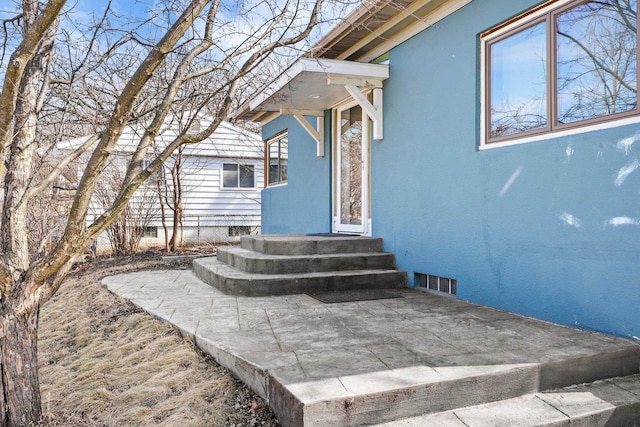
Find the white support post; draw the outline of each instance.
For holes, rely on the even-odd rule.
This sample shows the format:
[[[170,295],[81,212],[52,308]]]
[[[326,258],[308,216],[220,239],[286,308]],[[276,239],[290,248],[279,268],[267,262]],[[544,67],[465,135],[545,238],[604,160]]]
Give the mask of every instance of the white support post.
[[[347,91],[366,112],[373,122],[373,139],[378,140],[383,139],[383,119],[382,96],[382,89],[378,88],[373,89],[373,98],[374,104],[371,104],[369,101],[355,85],[344,85]]]
[[[383,140],[383,92],[382,88],[374,88],[373,91],[373,105],[374,109],[378,112],[378,118],[374,121],[373,126],[373,138],[376,140]]]
[[[324,126],[324,116],[318,116],[317,118],[316,116],[317,124],[317,131],[319,135],[319,139],[317,142],[317,156],[319,157],[323,157],[325,156],[324,145],[324,139],[325,135]]]

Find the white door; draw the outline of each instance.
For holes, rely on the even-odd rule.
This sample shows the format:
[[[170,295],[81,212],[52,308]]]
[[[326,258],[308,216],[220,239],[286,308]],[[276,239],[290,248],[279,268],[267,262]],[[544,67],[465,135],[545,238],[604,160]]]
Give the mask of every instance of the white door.
[[[341,233],[364,234],[370,234],[368,209],[369,203],[369,119],[360,106],[355,103],[351,103],[337,109],[334,118],[334,203],[334,232]]]

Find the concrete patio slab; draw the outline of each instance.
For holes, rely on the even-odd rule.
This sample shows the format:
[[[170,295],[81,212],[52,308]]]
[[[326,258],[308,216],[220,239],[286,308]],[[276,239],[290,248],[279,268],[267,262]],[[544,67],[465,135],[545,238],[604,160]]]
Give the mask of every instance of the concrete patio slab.
[[[445,414],[429,415],[444,425],[455,425],[464,416],[478,425],[481,414],[464,413],[459,417],[446,412],[470,406],[537,395],[542,391],[608,378],[638,374],[640,367],[640,346],[630,341],[564,327],[412,289],[394,289],[402,298],[326,304],[305,295],[258,297],[228,296],[200,281],[188,270],[153,270],[107,277],[103,281],[111,291],[126,298],[147,311],[173,324],[268,401],[284,426],[369,425],[440,412]],[[559,410],[548,402],[564,403],[568,412],[596,406],[594,410],[611,412],[610,401],[601,397],[599,389],[590,396],[548,396],[526,401],[532,410],[553,408],[549,420],[554,420]],[[640,394],[640,380],[630,377],[615,388],[622,391],[621,401],[632,414],[635,408],[628,398]]]

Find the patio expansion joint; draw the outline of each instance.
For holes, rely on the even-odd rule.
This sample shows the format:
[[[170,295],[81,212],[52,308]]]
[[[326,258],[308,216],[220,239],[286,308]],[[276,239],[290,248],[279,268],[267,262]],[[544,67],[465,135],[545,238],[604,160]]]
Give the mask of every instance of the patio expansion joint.
[[[171,319],[176,312],[176,308],[172,308],[169,314],[168,313],[166,318],[162,317],[157,314],[154,313],[155,316],[159,318],[168,321],[166,322],[171,322]]]
[[[536,399],[541,402],[545,405],[550,407],[559,412],[570,420],[571,420],[572,417],[567,413],[560,408],[556,406],[549,402],[548,402],[541,398],[541,397],[537,392],[536,394],[534,394],[535,399]]]
[[[270,330],[278,345],[278,347],[281,352],[284,351],[280,341],[274,329],[267,309],[263,309],[268,322]],[[299,360],[297,354],[296,355],[296,359],[299,365],[302,367]],[[239,317],[238,315],[238,319],[239,321]],[[295,350],[294,353],[295,355]],[[304,369],[303,372],[304,374]]]
[[[243,330],[241,325],[240,318],[240,311],[238,299],[236,297],[235,301],[236,311],[236,317],[238,328],[241,332]]]
[[[451,339],[451,337],[448,339],[442,337],[433,331],[428,331],[429,335],[446,344],[457,350],[461,350],[463,347],[457,344],[456,340]],[[410,322],[421,327],[424,325],[411,319],[408,319]],[[425,331],[422,332],[425,333]]]
[[[366,348],[380,363],[382,363],[388,370],[393,371],[393,370],[388,364],[384,362],[384,360],[377,355],[368,345]]]
[[[348,331],[353,335],[355,335],[355,331],[351,328],[348,325],[344,320],[344,319],[337,314],[329,310],[328,309],[329,315],[331,315],[332,316],[335,322]]]
[[[292,349],[292,353],[294,354],[297,363],[302,372],[303,376],[306,378],[308,378],[308,376],[302,364],[296,351]]]
[[[346,385],[345,385],[340,377],[337,377],[337,379],[341,386],[343,387],[344,391],[349,392],[349,391]]]
[[[455,417],[459,422],[465,426],[470,427],[469,424],[468,424],[462,420],[458,414],[457,414],[455,410],[453,411],[452,412],[453,416],[455,416]]]
[[[640,397],[640,391],[639,391],[632,389],[628,389],[615,382],[611,382],[611,384],[615,386],[618,390],[629,393],[636,396]]]
[[[374,318],[380,318],[375,312],[370,310],[361,302],[356,302],[357,305],[370,316]],[[402,317],[401,313],[398,312],[392,308],[383,304],[385,307],[395,313],[396,315],[397,316]]]

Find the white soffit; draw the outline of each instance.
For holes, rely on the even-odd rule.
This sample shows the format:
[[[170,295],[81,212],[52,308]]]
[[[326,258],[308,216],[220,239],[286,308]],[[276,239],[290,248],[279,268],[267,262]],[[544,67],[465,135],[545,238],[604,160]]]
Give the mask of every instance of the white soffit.
[[[345,86],[350,85],[363,89],[382,88],[382,82],[389,77],[389,66],[385,64],[378,64],[362,63],[343,60],[304,58],[300,58],[278,78],[249,102],[249,107],[252,112],[268,112],[297,111],[307,115],[316,115],[323,111],[332,107],[350,96]]]

